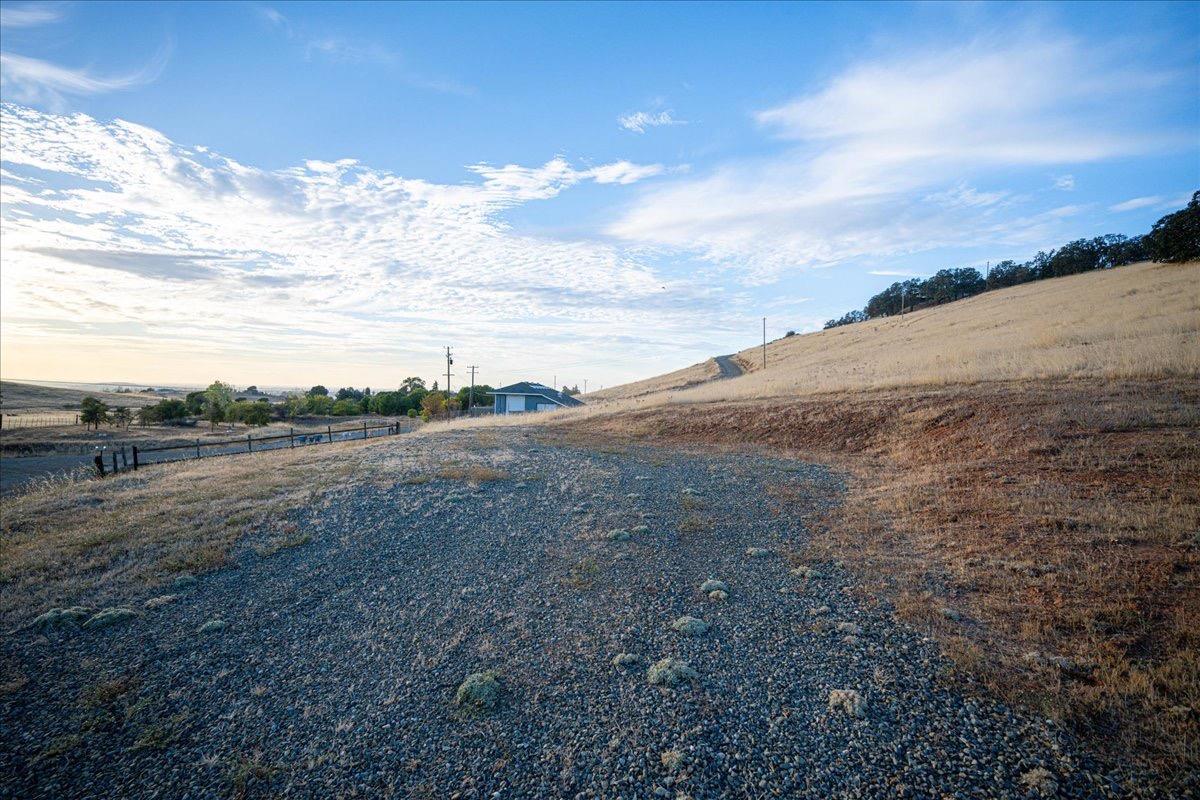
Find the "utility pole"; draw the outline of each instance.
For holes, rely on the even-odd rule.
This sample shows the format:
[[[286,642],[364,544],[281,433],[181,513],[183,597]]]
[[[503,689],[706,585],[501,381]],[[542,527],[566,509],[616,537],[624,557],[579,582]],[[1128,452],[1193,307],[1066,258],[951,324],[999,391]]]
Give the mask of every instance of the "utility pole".
[[[584,394],[586,394],[588,390],[587,388],[588,386],[588,381],[585,377],[584,382],[585,386],[584,390]]]
[[[763,368],[765,369],[767,365],[766,335],[766,317],[762,317],[763,333],[762,355],[763,361]]]
[[[903,283],[901,283],[901,300],[900,313],[902,316],[904,312],[905,302],[905,287]]]
[[[445,391],[449,396],[450,390],[451,366],[453,363],[451,349],[448,345],[446,348],[446,359],[447,365],[446,378]]]
[[[478,368],[475,364],[469,367],[471,374],[471,382],[470,386],[467,410],[468,417],[470,414],[470,410],[473,406],[473,399],[475,380],[475,373]]]

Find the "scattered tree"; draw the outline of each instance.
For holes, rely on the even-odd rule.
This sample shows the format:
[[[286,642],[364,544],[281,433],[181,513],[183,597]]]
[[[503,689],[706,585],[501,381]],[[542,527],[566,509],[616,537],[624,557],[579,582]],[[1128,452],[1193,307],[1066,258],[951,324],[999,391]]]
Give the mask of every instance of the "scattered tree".
[[[80,420],[87,426],[98,429],[99,425],[108,422],[108,414],[109,408],[106,404],[94,397],[88,396],[81,401],[80,412]]]
[[[329,396],[329,391],[324,385],[314,385],[307,393],[309,397],[318,396]]]
[[[203,413],[205,418],[210,422],[210,426],[215,428],[217,423],[225,420],[229,409],[233,402],[233,393],[231,385],[215,380],[204,392],[204,406]]]

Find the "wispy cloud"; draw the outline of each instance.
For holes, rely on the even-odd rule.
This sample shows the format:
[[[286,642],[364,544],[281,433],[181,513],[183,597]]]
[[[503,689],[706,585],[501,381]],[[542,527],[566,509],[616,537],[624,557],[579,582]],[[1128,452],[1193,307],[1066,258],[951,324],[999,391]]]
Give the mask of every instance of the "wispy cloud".
[[[1065,174],[1054,177],[1054,188],[1063,191],[1073,191],[1076,187],[1075,177],[1070,174]]]
[[[878,276],[901,277],[919,277],[919,273],[910,271],[896,270],[870,270],[867,274]]]
[[[969,187],[971,181],[1024,168],[1072,165],[1190,145],[1184,133],[1144,123],[1176,94],[1167,76],[1141,69],[1062,33],[1007,31],[992,37],[853,63],[821,87],[753,115],[763,130],[781,143],[775,155],[723,163],[702,175],[665,184],[641,196],[607,231],[621,240],[684,249],[756,281],[769,281],[790,270],[863,257],[891,256],[953,246],[1023,241],[1034,227],[1043,235],[1054,218],[1016,211],[1006,186],[979,191]]]
[[[8,5],[0,6],[0,28],[16,28],[31,27],[58,22],[63,16],[61,3],[32,3],[21,5]]]
[[[1109,210],[1115,212],[1124,212],[1158,205],[1162,203],[1164,198],[1156,195],[1133,198],[1129,200],[1109,206]]]
[[[301,48],[306,59],[313,60],[318,58],[337,63],[349,64],[372,65],[389,69],[398,81],[413,88],[441,93],[472,97],[476,92],[475,88],[453,79],[427,75],[408,67],[402,53],[372,40],[336,35],[326,31],[310,33],[281,12],[271,6],[256,6],[255,11],[268,27],[278,31]]]
[[[75,69],[9,52],[0,52],[0,83],[9,99],[32,104],[44,104],[56,109],[61,108],[64,100],[63,95],[89,95],[124,90],[150,83],[160,75],[169,59],[171,47],[169,42],[142,68],[132,73],[109,75],[97,74],[86,68]]]
[[[663,167],[624,161],[578,166],[559,156],[537,166],[478,164],[467,168],[474,181],[435,183],[376,170],[351,159],[306,162],[283,170],[261,170],[204,148],[181,146],[154,130],[125,121],[101,122],[81,114],[57,115],[5,103],[2,200],[3,303],[31,319],[50,320],[66,351],[76,351],[90,340],[76,323],[81,313],[96,322],[97,312],[85,303],[106,303],[105,323],[136,321],[145,329],[135,341],[106,339],[107,350],[145,359],[177,358],[170,342],[216,341],[213,357],[230,364],[264,353],[344,353],[345,367],[330,357],[331,370],[401,362],[396,350],[436,352],[446,328],[456,327],[459,346],[493,349],[493,370],[506,362],[513,370],[533,357],[527,343],[553,340],[560,361],[592,362],[597,352],[629,354],[652,343],[669,351],[711,321],[717,328],[733,310],[687,279],[666,280],[632,250],[593,240],[559,240],[518,233],[505,219],[505,211],[526,203],[548,200],[582,183],[604,184],[612,190],[663,172]],[[5,340],[34,347],[44,333],[5,313]],[[511,353],[496,344],[497,330],[523,344]]]
[[[619,116],[618,123],[621,128],[636,133],[641,134],[645,132],[647,128],[669,126],[687,125],[687,121],[675,119],[671,110],[655,112],[639,111]]]

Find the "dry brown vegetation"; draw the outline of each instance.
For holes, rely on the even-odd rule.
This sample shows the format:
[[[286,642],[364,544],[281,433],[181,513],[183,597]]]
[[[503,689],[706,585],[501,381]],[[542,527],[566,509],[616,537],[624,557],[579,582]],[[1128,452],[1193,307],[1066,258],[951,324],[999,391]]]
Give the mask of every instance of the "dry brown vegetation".
[[[964,669],[1010,700],[1049,712],[1121,752],[1150,760],[1166,771],[1200,767],[1200,390],[1187,381],[1065,381],[1011,382],[967,387],[886,390],[781,401],[660,407],[577,421],[569,427],[577,434],[699,444],[768,447],[835,464],[850,473],[850,491],[837,512],[821,520],[807,556],[838,559],[855,569],[868,587],[894,599],[900,616],[936,635]]]

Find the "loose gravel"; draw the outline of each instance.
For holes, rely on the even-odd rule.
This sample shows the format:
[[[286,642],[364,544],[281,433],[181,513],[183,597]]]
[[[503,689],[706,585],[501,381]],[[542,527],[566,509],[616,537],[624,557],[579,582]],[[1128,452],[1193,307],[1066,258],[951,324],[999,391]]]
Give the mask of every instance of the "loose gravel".
[[[398,439],[370,450],[359,480],[252,534],[227,570],[173,579],[126,599],[119,623],[88,631],[71,612],[4,638],[2,648],[0,796],[37,798],[334,796],[483,798],[1036,797],[1154,796],[1153,788],[1122,771],[1105,772],[1053,723],[964,693],[945,677],[948,666],[931,641],[895,622],[883,605],[860,600],[836,564],[817,563],[798,570],[784,557],[811,536],[804,519],[837,501],[841,480],[823,467],[779,459],[634,447],[628,450],[556,446],[517,429],[497,429],[485,443],[469,432]],[[480,483],[441,477],[420,465],[453,458],[504,471],[508,478]],[[789,484],[814,500],[805,508],[783,508],[766,488]],[[301,545],[255,550],[287,525],[309,534]],[[716,574],[737,602],[712,603],[699,580]],[[670,623],[689,616],[710,625],[705,635],[680,635]]]

